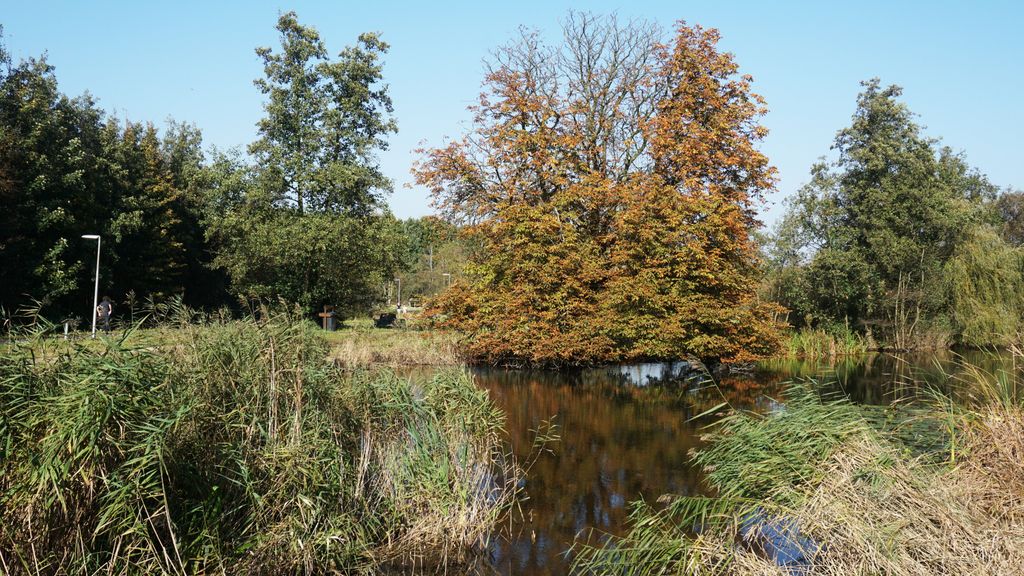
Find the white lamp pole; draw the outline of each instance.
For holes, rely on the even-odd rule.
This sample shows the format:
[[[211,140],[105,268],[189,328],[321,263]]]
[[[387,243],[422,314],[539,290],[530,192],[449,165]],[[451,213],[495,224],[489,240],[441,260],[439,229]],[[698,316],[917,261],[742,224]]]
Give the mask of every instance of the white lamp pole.
[[[395,279],[397,283],[397,297],[399,308],[401,305],[401,282],[400,278],[395,277]]]
[[[100,255],[101,237],[98,235],[83,235],[82,238],[84,239],[97,241],[97,252],[95,278],[94,297],[94,303],[92,309],[92,338],[96,338],[96,325],[98,301],[98,293],[99,271]]]

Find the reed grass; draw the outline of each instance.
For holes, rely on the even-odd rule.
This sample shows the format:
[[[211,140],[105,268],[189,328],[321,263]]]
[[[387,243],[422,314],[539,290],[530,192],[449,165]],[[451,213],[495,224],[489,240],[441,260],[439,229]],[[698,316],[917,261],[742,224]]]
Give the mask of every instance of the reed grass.
[[[200,325],[179,322],[172,346],[134,345],[132,335],[95,343],[58,343],[25,333],[0,353],[0,572],[15,574],[215,574],[371,573],[391,565],[456,569],[479,558],[500,515],[512,505],[518,472],[502,447],[502,416],[464,370],[443,370],[428,378],[409,380],[389,371],[346,371],[326,360],[330,346],[312,324],[288,313],[263,313],[259,319]]]
[[[792,387],[782,408],[768,416],[734,411],[711,431],[709,445],[694,457],[704,470],[712,495],[666,498],[657,504],[635,503],[629,534],[576,545],[575,572],[591,574],[628,574],[849,575],[1021,574],[1024,564],[1024,410],[1019,392],[1022,376],[1016,367],[991,374],[964,363],[956,372],[954,394],[933,393],[924,403],[883,409],[855,406],[841,399],[822,398],[807,384]]]
[[[818,328],[804,328],[791,332],[783,342],[782,352],[786,357],[795,358],[835,358],[841,356],[864,354],[870,350],[869,344],[864,337],[844,327],[828,331]]]

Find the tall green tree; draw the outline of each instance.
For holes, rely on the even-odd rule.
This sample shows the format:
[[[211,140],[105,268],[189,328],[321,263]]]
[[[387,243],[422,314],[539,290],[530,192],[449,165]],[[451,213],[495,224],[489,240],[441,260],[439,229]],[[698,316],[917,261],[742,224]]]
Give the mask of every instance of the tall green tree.
[[[133,291],[138,294],[161,299],[183,292],[186,271],[185,246],[178,234],[182,223],[181,191],[175,186],[168,160],[164,155],[156,128],[151,124],[144,125],[128,123],[122,132],[117,158],[120,164],[119,193],[109,213],[111,238],[115,247],[114,280],[120,292]]]
[[[877,78],[864,83],[850,126],[839,131],[832,146],[838,158],[831,162],[822,161],[812,168],[811,179],[791,202],[776,239],[777,256],[787,261],[787,266],[801,266],[807,298],[783,302],[798,311],[796,320],[806,319],[814,323],[846,323],[863,330],[872,330],[881,338],[903,348],[931,322],[933,329],[948,328],[948,299],[943,280],[943,267],[971,227],[991,219],[986,203],[994,197],[995,188],[961,156],[923,135],[910,110],[899,99],[902,90],[897,86],[884,87]]]
[[[281,42],[280,52],[258,47],[257,54],[263,59],[265,76],[254,83],[266,97],[264,117],[258,123],[259,138],[248,148],[256,161],[252,167],[223,156],[213,163],[208,237],[218,246],[214,264],[228,273],[234,293],[247,297],[281,297],[306,306],[333,304],[348,312],[367,309],[380,295],[386,279],[390,279],[398,263],[400,242],[394,221],[382,201],[392,184],[380,171],[375,154],[387,147],[387,136],[397,130],[380,60],[389,47],[374,34],[361,34],[356,45],[343,50],[335,60],[330,59],[317,30],[300,24],[294,11],[281,15],[277,24]]]
[[[209,203],[212,171],[208,170],[208,158],[202,147],[202,132],[194,125],[170,120],[166,126],[160,146],[164,162],[170,174],[171,184],[176,193],[171,208],[177,216],[177,225],[172,228],[172,234],[184,249],[182,281],[184,301],[191,306],[207,308],[224,305],[228,300],[228,279],[224,271],[213,266],[214,252],[206,237],[206,224],[209,217]]]
[[[381,59],[389,47],[376,34],[360,34],[356,45],[343,50],[335,62],[329,59],[323,42],[315,29],[299,24],[295,12],[288,12],[280,17],[277,25],[282,49],[277,53],[266,47],[256,49],[264,64],[265,77],[254,82],[267,99],[264,118],[257,123],[259,138],[249,148],[262,167],[261,184],[276,204],[295,207],[300,213],[308,211],[366,215],[378,208],[384,194],[391,190],[391,183],[382,173],[374,158],[376,151],[388,148],[387,135],[397,131],[392,104],[383,80]]]

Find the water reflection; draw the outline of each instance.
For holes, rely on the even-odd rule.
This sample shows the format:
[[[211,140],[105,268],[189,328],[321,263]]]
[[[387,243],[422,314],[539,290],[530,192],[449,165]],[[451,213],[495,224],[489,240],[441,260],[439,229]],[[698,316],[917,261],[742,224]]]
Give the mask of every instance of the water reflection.
[[[700,472],[689,461],[688,453],[701,445],[701,431],[715,416],[696,417],[725,402],[735,408],[765,412],[780,409],[786,380],[812,378],[860,403],[882,404],[919,395],[926,385],[949,389],[949,377],[962,373],[957,356],[946,353],[939,355],[917,356],[869,355],[833,363],[786,360],[766,361],[747,374],[721,376],[716,384],[690,369],[686,363],[642,364],[569,372],[514,371],[487,369],[476,370],[477,382],[488,390],[493,401],[505,411],[513,452],[526,459],[533,449],[536,432],[550,419],[558,425],[560,441],[538,458],[527,473],[526,487],[529,499],[522,504],[522,513],[491,547],[491,560],[500,573],[520,575],[560,575],[568,572],[566,552],[577,538],[586,538],[592,529],[602,533],[623,534],[632,501],[640,499],[652,502],[664,494],[690,495],[704,491]],[[992,372],[1014,369],[1008,356],[970,352],[964,357]]]
[[[979,368],[991,376],[1012,372],[1017,368],[1011,354],[977,350],[954,352],[944,350],[925,354],[872,354],[842,359],[838,361],[773,360],[760,363],[754,377],[758,382],[773,383],[801,378],[813,378],[844,394],[855,402],[873,405],[885,405],[894,401],[919,398],[928,388],[950,393],[955,384],[965,379],[971,369],[964,365]]]
[[[527,472],[526,490],[529,498],[523,505],[523,517],[513,527],[507,541],[497,543],[492,551],[493,560],[504,574],[566,574],[569,562],[563,554],[578,534],[585,538],[591,529],[620,535],[625,528],[631,502],[640,498],[655,501],[661,494],[692,494],[701,491],[700,472],[689,463],[688,452],[700,444],[700,427],[709,422],[708,417],[695,421],[691,418],[727,400],[740,407],[759,407],[770,401],[763,393],[753,394],[751,389],[729,383],[716,387],[693,377],[677,366],[645,365],[567,373],[492,370],[477,372],[478,383],[489,390],[492,400],[505,411],[513,452],[525,459],[533,447],[537,431],[551,418],[558,426],[559,440],[551,453],[542,454]],[[759,385],[759,392],[770,391]]]
[[[603,369],[612,377],[618,376],[622,384],[628,384],[636,386],[646,386],[656,384],[662,384],[681,379],[704,380],[704,375],[688,362],[680,361],[681,362],[657,363],[644,363],[621,365]]]

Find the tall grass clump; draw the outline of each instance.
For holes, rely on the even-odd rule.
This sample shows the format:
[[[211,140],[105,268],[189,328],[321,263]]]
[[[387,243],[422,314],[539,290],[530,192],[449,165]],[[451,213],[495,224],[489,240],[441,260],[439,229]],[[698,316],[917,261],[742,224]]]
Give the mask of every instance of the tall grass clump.
[[[865,354],[870,348],[868,341],[862,336],[844,326],[828,330],[805,327],[791,333],[783,341],[782,351],[787,357],[796,358],[834,358],[840,356]]]
[[[180,325],[173,346],[132,347],[128,337],[101,345],[55,347],[34,339],[0,351],[0,568],[6,573],[232,574],[369,573],[391,564],[425,567],[463,565],[477,558],[500,514],[509,508],[514,492],[515,472],[502,447],[502,417],[464,371],[449,371],[411,382],[390,372],[346,373],[328,360],[328,347],[312,325],[281,312],[215,326]]]
[[[781,410],[766,416],[737,412],[725,418],[712,432],[709,446],[695,456],[704,469],[711,496],[669,498],[663,505],[635,503],[631,530],[626,536],[578,547],[575,570],[587,574],[738,574],[877,575],[1024,574],[1024,472],[1019,459],[1024,450],[1024,419],[1020,404],[988,401],[953,409],[947,396],[945,405],[903,406],[884,412],[838,400],[823,400],[805,386],[795,387]],[[947,441],[937,443],[946,422]]]

